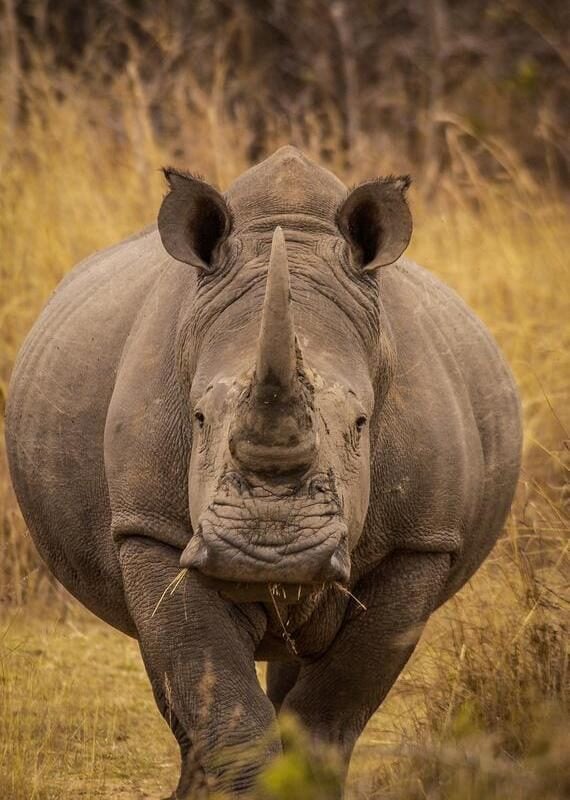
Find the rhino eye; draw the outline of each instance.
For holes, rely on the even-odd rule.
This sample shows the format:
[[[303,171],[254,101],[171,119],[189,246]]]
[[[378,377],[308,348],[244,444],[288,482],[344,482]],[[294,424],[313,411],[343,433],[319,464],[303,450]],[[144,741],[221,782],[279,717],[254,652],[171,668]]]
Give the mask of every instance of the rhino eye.
[[[363,415],[361,415],[356,419],[355,424],[356,428],[358,432],[362,431],[366,425],[367,421],[367,417]]]
[[[194,413],[194,418],[200,428],[203,428],[205,421],[205,417],[203,413],[199,411],[198,411]]]

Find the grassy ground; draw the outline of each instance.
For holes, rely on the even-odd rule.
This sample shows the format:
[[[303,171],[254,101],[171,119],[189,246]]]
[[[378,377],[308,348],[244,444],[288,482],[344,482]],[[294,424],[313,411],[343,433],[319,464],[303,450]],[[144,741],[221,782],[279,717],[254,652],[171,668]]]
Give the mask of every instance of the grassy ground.
[[[563,199],[550,187],[532,185],[509,159],[504,185],[487,184],[457,143],[451,171],[428,204],[417,185],[410,195],[416,226],[410,254],[454,286],[491,328],[512,365],[522,393],[525,421],[524,466],[515,508],[504,537],[475,579],[432,620],[416,657],[361,740],[351,771],[351,800],[539,800],[560,800],[570,794],[567,724],[566,600],[568,565],[568,508],[570,340],[567,254],[570,250],[570,229]],[[188,136],[183,146],[156,139],[143,92],[132,73],[119,77],[114,85],[84,87],[68,75],[53,83],[38,69],[28,76],[26,117],[0,157],[0,399],[6,393],[11,366],[22,340],[52,288],[78,259],[153,221],[163,189],[158,167],[170,161],[201,172],[224,188],[246,165],[246,134],[220,114],[213,97],[206,114],[190,117],[182,109],[170,109]],[[0,798],[157,798],[173,785],[178,757],[147,687],[135,644],[99,623],[61,595],[38,560],[11,493],[5,462],[0,459]],[[265,797],[321,799],[301,746],[271,772]],[[372,175],[408,169],[372,139],[361,143],[349,173],[340,161],[330,165],[350,184]],[[293,129],[275,134],[275,146],[291,139],[315,154],[320,140],[309,119],[305,139]],[[462,184],[453,180],[461,161]]]
[[[153,697],[144,672],[136,643],[101,623],[75,604],[67,606],[58,603],[60,613],[43,607],[13,608],[3,615],[0,627],[0,797],[15,800],[50,800],[58,798],[159,798],[174,784],[177,762],[177,749],[165,724],[155,708]]]
[[[558,592],[563,589],[563,572],[550,566],[548,593],[540,589],[538,575],[530,576],[513,559],[513,530],[469,586],[434,616],[412,661],[381,710],[372,719],[354,754],[349,783],[349,800],[436,798],[462,800],[561,800],[570,788],[570,752],[565,705],[567,658]],[[15,800],[50,800],[81,797],[132,800],[161,797],[175,784],[178,756],[174,741],[156,709],[135,642],[105,626],[71,599],[53,596],[51,608],[36,603],[6,608],[0,617],[0,797]],[[326,800],[317,785],[324,771],[307,761],[300,739],[292,754],[272,769],[266,780],[270,790],[262,796],[276,800]]]

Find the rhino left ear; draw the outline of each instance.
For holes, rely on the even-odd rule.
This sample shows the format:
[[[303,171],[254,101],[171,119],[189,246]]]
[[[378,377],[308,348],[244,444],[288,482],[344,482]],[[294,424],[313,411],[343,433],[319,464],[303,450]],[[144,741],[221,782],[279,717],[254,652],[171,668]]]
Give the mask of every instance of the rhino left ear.
[[[350,193],[337,212],[337,224],[341,232],[350,245],[363,271],[370,272],[396,261],[406,248],[410,240],[413,228],[412,217],[404,194],[412,182],[410,176],[401,176],[375,180],[364,183],[357,187]]]
[[[204,181],[189,174],[172,168],[165,168],[164,173],[169,185],[170,191],[164,199],[158,214],[158,229],[163,244],[168,253],[174,258],[192,265],[207,272],[212,272],[212,262],[216,247],[227,237],[231,229],[231,213],[222,195],[213,187]]]

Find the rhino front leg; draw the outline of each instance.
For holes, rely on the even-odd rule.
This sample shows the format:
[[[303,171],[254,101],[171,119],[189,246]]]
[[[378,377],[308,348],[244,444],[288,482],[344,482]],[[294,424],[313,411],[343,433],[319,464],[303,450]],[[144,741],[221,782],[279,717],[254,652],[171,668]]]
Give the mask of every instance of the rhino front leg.
[[[282,708],[295,714],[316,739],[339,748],[344,760],[344,780],[353,748],[368,720],[384,699],[413,651],[428,617],[439,604],[449,571],[450,557],[448,553],[436,554],[398,552],[388,557],[353,590],[368,610],[354,608],[345,621],[331,648],[320,658],[303,666],[295,684],[285,699]]]
[[[238,606],[222,600],[217,593],[205,588],[193,572],[189,572],[185,581],[171,595],[168,591],[156,610],[158,599],[180,570],[178,550],[143,537],[128,537],[120,545],[120,559],[128,607],[137,629],[142,655],[158,705],[178,740],[182,756],[181,779],[175,795],[179,799],[208,797],[211,792],[225,792],[233,796],[250,791],[261,768],[280,748],[273,707],[257,681],[253,653],[265,630],[266,618],[260,605]]]
[[[300,669],[300,664],[293,662],[269,662],[267,668],[267,695],[273,704],[274,708],[278,712],[286,696],[293,687],[298,677]]]

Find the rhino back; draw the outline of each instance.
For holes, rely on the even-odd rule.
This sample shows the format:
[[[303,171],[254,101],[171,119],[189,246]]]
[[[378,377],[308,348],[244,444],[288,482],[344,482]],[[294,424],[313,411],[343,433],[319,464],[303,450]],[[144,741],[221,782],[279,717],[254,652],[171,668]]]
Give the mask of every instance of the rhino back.
[[[455,562],[445,596],[457,590],[478,567],[495,542],[511,505],[520,467],[521,437],[520,407],[517,389],[509,368],[488,330],[455,292],[419,265],[403,260],[396,267],[386,270],[380,281],[380,292],[396,342],[398,370],[387,399],[373,460],[372,500],[358,559],[370,565],[394,549],[452,552]]]
[[[158,279],[173,263],[163,252],[155,229],[150,229],[89,258],[74,269],[53,294],[27,338],[16,363],[10,386],[6,425],[7,448],[11,474],[20,505],[39,552],[58,579],[90,609],[123,630],[131,631],[130,620],[124,603],[120,573],[114,547],[109,531],[110,511],[104,466],[103,437],[109,402],[113,392],[120,358],[135,320]]]

